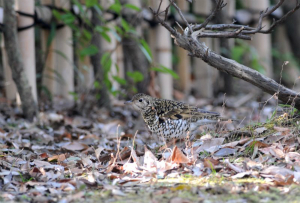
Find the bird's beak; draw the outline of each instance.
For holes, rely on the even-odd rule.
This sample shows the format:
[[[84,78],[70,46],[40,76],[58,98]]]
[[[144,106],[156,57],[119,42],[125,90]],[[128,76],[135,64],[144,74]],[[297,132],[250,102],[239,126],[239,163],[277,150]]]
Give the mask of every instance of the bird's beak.
[[[132,104],[132,101],[130,99],[129,101],[125,101],[125,103],[123,104],[127,105]]]

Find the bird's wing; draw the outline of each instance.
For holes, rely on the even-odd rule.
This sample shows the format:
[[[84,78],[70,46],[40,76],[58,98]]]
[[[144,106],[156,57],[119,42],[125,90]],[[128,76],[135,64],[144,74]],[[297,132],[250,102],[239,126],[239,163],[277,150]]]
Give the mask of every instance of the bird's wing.
[[[154,107],[156,110],[157,114],[160,118],[173,119],[177,120],[178,119],[186,119],[190,118],[205,119],[215,119],[215,120],[220,116],[218,113],[206,111],[194,106],[188,105],[181,102],[174,101],[168,100],[161,100],[157,101]]]

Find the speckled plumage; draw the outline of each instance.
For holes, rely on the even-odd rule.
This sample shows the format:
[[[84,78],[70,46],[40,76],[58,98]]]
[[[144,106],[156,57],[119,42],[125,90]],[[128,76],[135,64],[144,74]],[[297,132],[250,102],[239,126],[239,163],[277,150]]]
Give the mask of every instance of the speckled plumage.
[[[125,103],[134,105],[132,106],[141,112],[143,118],[151,132],[156,133],[163,136],[166,140],[170,140],[172,138],[183,138],[187,137],[187,132],[193,133],[193,131],[197,129],[197,127],[206,122],[210,123],[219,121],[219,119],[223,120],[218,113],[206,111],[194,106],[189,105],[181,102],[170,100],[153,98],[151,96],[139,93],[133,96],[132,100],[125,102]]]

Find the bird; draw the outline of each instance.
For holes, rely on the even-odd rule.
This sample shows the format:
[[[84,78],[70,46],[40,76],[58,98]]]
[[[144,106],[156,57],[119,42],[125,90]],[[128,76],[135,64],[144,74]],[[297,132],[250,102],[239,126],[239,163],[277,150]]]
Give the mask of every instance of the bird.
[[[139,94],[134,95],[131,100],[125,102],[125,105],[131,105],[135,109],[140,112],[150,131],[158,135],[162,135],[167,142],[173,139],[182,139],[187,138],[187,135],[189,135],[191,141],[194,137],[195,133],[199,126],[214,123],[221,121],[227,120],[229,119],[222,118],[219,113],[207,111],[191,105],[182,102],[171,100],[164,99],[160,99],[141,93],[137,93]]]

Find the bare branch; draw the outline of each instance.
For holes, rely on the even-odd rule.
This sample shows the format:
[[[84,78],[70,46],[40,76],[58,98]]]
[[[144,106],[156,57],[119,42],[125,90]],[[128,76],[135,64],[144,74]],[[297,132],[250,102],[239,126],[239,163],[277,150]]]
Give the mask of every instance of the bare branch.
[[[245,40],[251,40],[251,36],[247,35],[245,35],[241,34],[242,28],[241,29],[234,31],[215,32],[200,32],[197,36],[197,37],[202,38],[237,38]],[[197,32],[199,31],[196,31],[193,33]]]
[[[163,20],[159,17],[161,5],[162,4],[162,0],[161,0],[158,8],[157,11],[154,11],[150,6],[149,8],[153,14],[153,15],[158,21],[160,23],[175,37],[178,37],[179,33],[168,24],[167,24],[165,20]],[[167,12],[166,10],[161,13],[166,12]],[[167,9],[169,8],[168,6]]]
[[[273,22],[269,29],[263,30],[264,26],[262,24],[264,18],[272,13],[282,5],[285,0],[281,0],[273,7],[268,8],[264,11],[261,12],[258,22],[258,25],[254,28],[248,26],[231,24],[208,25],[208,24],[220,9],[221,10],[225,5],[222,0],[218,0],[216,6],[204,23],[193,26],[194,32],[191,32],[191,35],[182,35],[178,33],[168,24],[158,16],[159,10],[155,12],[151,9],[152,12],[157,19],[165,28],[169,30],[175,39],[175,44],[188,51],[190,56],[198,57],[213,67],[219,70],[244,80],[258,87],[264,91],[272,95],[277,94],[279,99],[288,104],[294,104],[296,108],[300,109],[300,100],[299,93],[296,92],[279,84],[272,79],[267,77],[260,73],[233,60],[220,56],[209,49],[204,43],[200,42],[197,38],[202,37],[234,38],[251,39],[251,34],[262,33],[268,33],[277,25],[286,19],[290,15],[300,8],[298,0],[296,5],[293,10],[290,11],[278,20]],[[215,30],[218,32],[209,32],[206,30]],[[185,24],[189,25],[184,19],[181,15]],[[179,13],[180,9],[175,7]],[[188,32],[193,30],[189,28]]]
[[[297,10],[299,9],[300,5],[298,1],[298,0],[297,1],[297,3],[294,9],[290,11],[278,20],[272,23],[272,24],[269,29],[265,30],[261,30],[263,29],[262,22],[264,18],[272,13],[282,5],[285,0],[281,0],[271,9],[267,8],[266,10],[261,12],[257,27],[253,30],[249,31],[250,30],[245,30],[241,33],[243,34],[247,34],[264,33],[270,33],[275,26],[280,23],[284,21],[286,18],[287,17],[293,13]]]
[[[217,30],[234,29],[240,29],[242,26],[244,29],[245,30],[253,30],[254,28],[248,26],[235,24],[217,24],[213,25],[208,25],[204,28],[207,30]],[[199,30],[201,24],[197,25],[192,28],[195,30]]]
[[[293,10],[291,10],[283,16],[278,20],[274,20],[271,26],[266,30],[262,30],[258,33],[262,33],[266,34],[271,32],[275,26],[276,26],[286,20],[286,18],[290,16],[292,14],[297,10],[300,8],[300,2],[297,0],[297,3]]]
[[[185,22],[186,25],[189,29],[192,34],[193,30],[189,23],[188,23],[186,19],[182,13],[181,10],[174,1],[175,0],[169,0],[170,2],[175,8],[184,22]]]
[[[207,19],[206,17],[206,20],[201,24],[200,24],[198,29],[205,28],[208,24],[211,21],[218,11],[219,11],[224,7],[227,5],[223,3],[223,0],[218,0],[217,4],[216,4],[215,8],[211,13]]]

